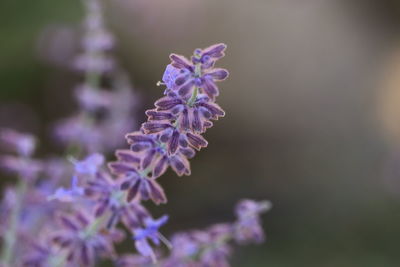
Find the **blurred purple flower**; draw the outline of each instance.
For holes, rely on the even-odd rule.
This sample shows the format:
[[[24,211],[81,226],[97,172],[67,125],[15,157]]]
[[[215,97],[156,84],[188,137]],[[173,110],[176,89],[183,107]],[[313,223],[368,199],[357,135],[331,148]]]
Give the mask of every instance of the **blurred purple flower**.
[[[109,92],[104,90],[100,90],[97,88],[92,88],[88,85],[87,84],[83,84],[77,88],[75,94],[82,108],[89,111],[95,111],[101,108],[105,108],[109,107],[111,103],[110,99],[112,95],[113,94]]]
[[[260,243],[264,241],[264,232],[262,227],[260,218],[260,214],[265,212],[269,210],[272,206],[270,202],[268,201],[257,202],[252,200],[244,199],[239,202],[236,207],[236,214],[238,219],[234,225],[234,237],[236,241],[240,244],[255,243]]]
[[[35,137],[29,134],[20,133],[16,131],[9,129],[5,129],[0,131],[0,140],[3,145],[14,152],[18,153],[21,156],[26,157],[30,157],[33,153],[36,147],[36,141]]]
[[[20,178],[25,179],[29,181],[32,181],[36,179],[43,168],[43,165],[41,161],[31,159],[27,158],[23,158],[12,156],[4,156],[0,157],[0,167],[7,171],[11,173],[17,174]]]
[[[67,253],[67,262],[74,263],[76,267],[80,265],[87,266],[94,266],[96,258],[99,256],[112,256],[115,254],[113,244],[122,240],[124,235],[121,231],[114,229],[107,231],[101,231],[92,228],[97,225],[94,217],[85,215],[80,212],[75,212],[75,215],[60,215],[58,219],[61,229],[53,234],[53,242],[60,247],[60,249]]]
[[[78,200],[75,198],[83,196],[84,192],[84,188],[79,186],[78,185],[78,178],[77,176],[73,176],[71,180],[71,187],[70,189],[66,189],[63,187],[58,188],[54,194],[50,195],[47,199],[50,200],[56,200],[54,199],[64,202],[70,202]]]
[[[159,228],[163,225],[168,221],[168,217],[169,216],[165,215],[160,218],[156,220],[149,218],[145,219],[145,228],[141,228],[135,229],[134,238],[136,247],[140,254],[146,257],[151,257],[154,263],[156,260],[155,255],[148,241],[149,238],[155,245],[159,245],[161,240],[169,246],[166,240],[159,232]]]
[[[90,55],[82,55],[78,57],[77,57],[74,62],[74,66],[77,70],[82,71],[101,73],[109,72],[110,71],[114,68],[115,64],[114,60],[112,58],[106,57],[94,57]]]
[[[75,171],[79,174],[82,174],[95,175],[100,167],[104,162],[104,156],[100,154],[96,153],[91,155],[90,155],[83,160],[82,161],[78,161],[74,159],[71,159],[71,160],[75,167]]]

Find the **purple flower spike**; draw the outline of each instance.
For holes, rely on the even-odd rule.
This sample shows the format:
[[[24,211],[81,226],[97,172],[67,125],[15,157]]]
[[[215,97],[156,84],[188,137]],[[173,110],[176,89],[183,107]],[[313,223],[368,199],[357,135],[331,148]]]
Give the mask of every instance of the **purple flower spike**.
[[[78,177],[74,175],[71,181],[71,189],[66,189],[62,187],[58,188],[54,194],[47,197],[48,200],[56,200],[54,199],[64,202],[71,202],[76,200],[76,197],[80,197],[84,195],[84,188],[79,186],[78,185]]]
[[[80,174],[86,174],[93,175],[97,172],[99,167],[104,163],[104,156],[100,154],[93,154],[81,161],[77,161],[73,159],[71,160],[73,163],[75,167],[75,171]]]
[[[164,242],[169,247],[169,243],[159,232],[159,228],[165,224],[168,220],[168,216],[165,215],[160,218],[156,220],[149,218],[145,220],[145,228],[141,228],[135,229],[134,234],[135,245],[140,254],[146,257],[151,257],[154,263],[156,261],[155,254],[148,241],[149,238],[155,245],[160,245],[160,240]]]
[[[0,132],[0,140],[3,144],[3,145],[17,153],[21,156],[28,157],[32,155],[36,147],[36,140],[33,135],[28,134],[20,133],[10,129],[5,129]]]
[[[236,214],[238,219],[234,226],[234,237],[236,241],[240,244],[255,243],[260,243],[264,241],[264,232],[261,225],[260,214],[266,212],[272,207],[271,202],[267,201],[258,202],[251,200],[246,199],[239,202],[236,208]]]
[[[27,158],[12,156],[3,156],[1,157],[0,158],[0,167],[4,169],[6,171],[11,173],[18,174],[21,178],[32,181],[33,180],[37,178],[39,173],[43,170],[43,163],[37,160]]]

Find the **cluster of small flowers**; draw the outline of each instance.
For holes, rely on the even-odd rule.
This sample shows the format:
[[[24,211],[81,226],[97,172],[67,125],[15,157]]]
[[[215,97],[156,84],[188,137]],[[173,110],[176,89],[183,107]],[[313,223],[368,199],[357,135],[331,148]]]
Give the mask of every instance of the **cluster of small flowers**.
[[[215,62],[224,56],[225,44],[217,44],[204,49],[196,49],[190,61],[183,56],[172,54],[170,58],[172,62],[167,67],[162,79],[166,87],[165,96],[155,102],[155,108],[147,111],[148,121],[142,124],[141,130],[125,135],[131,147],[130,151],[122,150],[115,152],[119,161],[108,164],[113,173],[124,177],[123,189],[128,191],[128,201],[139,195],[142,200],[151,199],[157,204],[166,202],[166,198],[161,188],[156,181],[170,166],[179,176],[191,174],[189,159],[195,155],[195,151],[207,146],[207,141],[200,135],[213,125],[212,121],[224,116],[225,112],[214,102],[220,91],[214,82],[225,80],[229,73],[224,69],[214,68]]]
[[[260,243],[264,238],[259,215],[270,208],[270,203],[247,200],[240,201],[236,208],[237,220],[233,223],[217,224],[203,231],[192,231],[175,234],[171,239],[171,243],[159,232],[159,228],[167,222],[168,215],[155,220],[141,202],[139,195],[134,199],[128,202],[126,191],[120,190],[125,180],[120,176],[112,176],[104,167],[104,157],[99,154],[92,154],[81,161],[71,160],[75,171],[69,188],[60,187],[53,191],[43,187],[37,176],[35,180],[21,176],[21,182],[26,183],[25,190],[7,191],[0,210],[2,217],[8,220],[2,220],[1,236],[23,241],[16,248],[14,240],[12,247],[14,251],[11,255],[23,255],[13,262],[17,266],[76,266],[80,264],[84,266],[94,266],[99,257],[111,258],[117,266],[153,266],[158,256],[157,266],[171,267],[176,266],[188,267],[195,266],[229,266],[228,261],[232,249],[230,244],[233,239],[237,244]],[[113,245],[125,239],[126,233],[119,227],[120,223],[130,231],[139,254],[117,255]],[[149,241],[156,245],[162,242],[172,249],[170,255],[163,255],[161,251],[153,249]],[[21,144],[27,135],[16,133],[14,140],[22,139],[16,143]],[[9,236],[12,229],[16,232]],[[16,150],[21,145],[15,145]]]
[[[98,153],[108,151],[111,146],[104,140],[111,140],[110,136],[118,136],[122,128],[131,125],[123,118],[129,118],[130,108],[117,108],[131,105],[131,99],[124,95],[116,101],[111,91],[101,90],[103,76],[112,69],[105,52],[112,47],[113,37],[104,29],[101,8],[97,0],[86,0],[87,14],[87,34],[84,39],[85,54],[78,59],[76,67],[85,71],[86,78],[77,95],[83,112],[56,127],[58,132],[67,143],[75,145],[86,157],[79,156],[80,160],[70,156],[67,164],[64,159],[56,158],[38,160],[32,157],[36,146],[36,138],[7,129],[0,134],[0,141],[15,153],[1,158],[0,163],[3,168],[18,175],[17,186],[7,188],[0,207],[0,236],[2,240],[1,266],[31,266],[38,267],[61,266],[93,266],[102,258],[107,258],[120,266],[152,266],[158,258],[158,266],[172,267],[228,266],[227,260],[231,250],[230,241],[234,240],[238,243],[261,242],[264,238],[259,214],[269,209],[270,203],[244,200],[239,203],[236,209],[237,220],[233,223],[219,224],[202,231],[193,231],[176,234],[169,242],[158,230],[169,220],[167,215],[155,219],[142,203],[150,199],[156,204],[167,203],[166,195],[157,180],[170,166],[179,176],[190,175],[190,158],[194,157],[196,151],[207,146],[207,142],[202,136],[224,112],[215,101],[220,92],[215,82],[227,79],[227,70],[214,67],[215,62],[224,56],[226,44],[217,44],[204,49],[196,49],[190,60],[180,55],[172,54],[162,80],[166,88],[163,97],[155,102],[155,108],[147,111],[148,121],[142,124],[141,130],[125,135],[131,149],[116,150],[117,161],[109,163],[105,168],[105,157]],[[118,255],[115,245],[125,239],[127,235],[131,237],[139,254]],[[126,87],[126,76],[116,75],[117,87]],[[98,121],[98,113],[105,108],[109,111],[108,120]],[[168,255],[156,248],[161,242],[172,250]],[[70,185],[66,185],[66,180],[70,180]],[[116,121],[123,123],[112,124]]]
[[[3,147],[14,153],[0,157],[0,165],[5,171],[18,175],[17,186],[8,186],[5,191],[0,207],[0,235],[3,239],[2,246],[1,262],[6,266],[22,266],[22,259],[16,260],[15,255],[24,255],[29,246],[30,241],[34,240],[35,236],[51,219],[60,207],[57,203],[47,201],[47,197],[54,189],[58,184],[59,178],[64,176],[66,169],[64,164],[59,166],[54,159],[43,160],[35,159],[32,157],[36,147],[36,140],[33,136],[6,129],[0,133],[0,142]]]
[[[257,202],[252,200],[244,199],[237,204],[236,211],[237,218],[235,222],[231,223],[223,223],[214,225],[204,230],[193,230],[174,234],[171,239],[171,244],[173,248],[169,256],[161,258],[157,266],[166,267],[198,267],[211,266],[226,267],[230,266],[229,261],[232,251],[232,240],[238,244],[259,243],[264,242],[264,234],[261,227],[260,219],[260,215],[271,208],[271,204],[267,201]],[[119,258],[118,262],[118,266],[124,267],[133,266],[152,266],[150,260],[136,255],[126,255]]]
[[[74,62],[74,66],[81,71],[87,71],[91,73],[105,73],[111,71],[115,65],[115,63],[112,57],[105,54],[105,52],[111,50],[114,45],[114,38],[111,33],[106,30],[104,26],[104,20],[102,8],[98,0],[85,0],[84,3],[86,5],[87,15],[84,24],[86,29],[86,33],[82,41],[82,45],[85,52],[77,57]]]
[[[82,42],[83,53],[75,59],[73,66],[78,71],[84,73],[84,82],[76,87],[75,95],[80,107],[80,111],[72,117],[63,120],[56,126],[55,133],[57,139],[61,142],[68,145],[78,147],[86,152],[92,153],[97,152],[110,152],[122,144],[120,139],[116,139],[108,138],[108,136],[120,136],[133,128],[135,122],[132,110],[136,103],[136,99],[132,92],[130,83],[126,74],[117,66],[116,62],[109,52],[113,47],[115,42],[112,34],[105,29],[104,24],[103,12],[100,3],[96,0],[84,0],[87,15],[84,23],[85,29],[85,33]],[[105,131],[110,135],[104,135]]]

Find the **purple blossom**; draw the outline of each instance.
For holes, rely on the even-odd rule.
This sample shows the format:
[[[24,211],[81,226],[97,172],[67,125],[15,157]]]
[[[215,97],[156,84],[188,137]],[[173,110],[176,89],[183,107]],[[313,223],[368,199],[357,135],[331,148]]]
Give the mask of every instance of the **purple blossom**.
[[[94,266],[98,258],[107,257],[120,266],[150,266],[158,257],[160,267],[180,267],[229,266],[228,260],[231,254],[231,240],[238,243],[261,242],[264,235],[261,226],[260,214],[269,208],[269,203],[244,200],[239,203],[236,210],[237,222],[217,224],[204,230],[195,230],[176,234],[172,238],[173,249],[168,257],[153,248],[162,242],[171,249],[171,244],[158,230],[169,221],[167,214],[155,220],[144,205],[144,201],[151,199],[155,204],[166,203],[167,199],[158,179],[170,168],[179,176],[191,174],[189,159],[194,157],[195,153],[208,145],[202,134],[226,113],[215,101],[220,91],[215,83],[224,79],[229,75],[225,69],[214,68],[215,62],[224,56],[226,45],[219,44],[203,49],[196,49],[190,60],[175,54],[170,55],[171,61],[162,78],[167,88],[163,97],[155,102],[155,107],[145,112],[148,118],[139,130],[125,135],[130,148],[116,151],[117,160],[108,164],[109,169],[102,168],[104,156],[94,152],[106,151],[122,132],[131,127],[130,106],[132,98],[129,93],[129,84],[124,75],[108,73],[115,88],[124,88],[115,92],[103,90],[102,86],[106,84],[103,73],[110,70],[112,60],[106,52],[114,43],[113,37],[104,29],[102,11],[97,0],[85,1],[88,15],[85,22],[86,32],[82,42],[84,50],[77,60],[87,79],[77,91],[76,96],[81,106],[81,111],[58,127],[59,134],[67,144],[77,146],[86,157],[79,161],[71,157],[73,168],[62,161],[47,160],[39,161],[30,158],[35,148],[35,139],[27,135],[9,132],[0,136],[19,156],[7,156],[2,159],[3,166],[17,173],[24,179],[29,178],[27,193],[20,194],[14,187],[8,190],[0,206],[0,214],[3,219],[0,224],[0,235],[14,228],[12,238],[18,246],[7,244],[7,238],[3,239],[5,246],[13,248],[11,266]],[[132,235],[138,254],[118,256],[113,247],[125,238],[125,231]],[[73,174],[70,188],[58,187]],[[45,174],[43,179],[33,180],[41,173]],[[62,201],[45,201],[55,199]]]
[[[119,175],[122,181],[121,186],[121,190],[128,190],[127,198],[128,202],[136,198],[140,194],[141,199],[146,200],[151,199],[157,204],[166,202],[166,198],[163,190],[160,185],[156,182],[155,178],[148,177],[147,174],[142,171],[138,167],[140,160],[139,158],[135,156],[133,152],[124,150],[119,150],[116,154],[119,160],[120,161],[113,162],[109,164],[109,167],[114,174]]]
[[[56,140],[63,144],[75,144],[84,150],[91,152],[98,151],[99,145],[101,142],[101,132],[99,131],[92,125],[88,123],[88,119],[83,113],[78,115],[70,118],[64,119],[59,122],[55,125],[54,132]]]
[[[118,242],[123,239],[123,233],[116,229],[108,231],[101,231],[92,228],[97,224],[94,217],[86,215],[77,211],[74,215],[60,215],[58,219],[61,229],[53,234],[53,242],[67,253],[67,262],[74,263],[76,267],[81,264],[84,266],[94,266],[97,256],[111,256],[115,254],[113,246],[114,242]]]
[[[154,266],[153,262],[152,262],[151,258],[142,256],[142,255],[131,254],[127,254],[125,255],[119,256],[115,263],[117,267],[130,267],[135,266],[150,267]]]
[[[140,204],[140,202],[134,201],[129,202],[125,201],[125,192],[121,190],[121,179],[115,179],[104,173],[99,173],[94,180],[90,181],[86,187],[85,190],[86,195],[96,203],[94,210],[94,216],[97,218],[107,213],[111,214],[106,224],[108,228],[112,228],[120,221],[125,225],[127,229],[134,229],[141,226],[146,218],[150,218],[150,214],[145,207]]]
[[[268,211],[271,207],[271,203],[267,201],[257,202],[252,200],[244,199],[239,202],[236,207],[236,214],[238,219],[234,226],[235,230],[234,237],[236,241],[240,244],[255,243],[260,243],[264,241],[264,232],[262,227],[260,218],[260,214]]]
[[[166,171],[169,165],[179,176],[186,175],[190,175],[190,164],[188,159],[192,158],[195,154],[194,150],[186,145],[177,147],[176,144],[172,145],[174,147],[171,152],[171,141],[168,137],[164,138],[153,134],[144,134],[141,132],[134,132],[126,135],[128,142],[131,146],[132,154],[136,157],[138,163],[137,167],[140,170],[151,170],[152,177],[156,178],[162,175]],[[178,146],[180,141],[178,136]],[[175,143],[175,138],[172,142]]]
[[[177,77],[182,73],[180,72],[184,72],[184,70],[182,70],[182,71],[174,67],[171,64],[167,65],[167,66],[162,78],[163,81],[167,87],[168,88],[174,88],[175,86],[175,81]]]
[[[228,259],[231,253],[231,248],[228,242],[230,240],[232,233],[232,228],[230,224],[217,224],[203,231],[197,230],[179,233],[172,237],[172,242],[173,250],[171,255],[163,263],[163,267],[180,267],[193,266],[197,267],[206,266],[229,266]]]
[[[33,153],[36,147],[36,140],[33,135],[22,133],[20,133],[10,129],[5,129],[0,132],[0,140],[4,146],[24,157],[30,157]]]
[[[115,66],[115,62],[112,58],[102,57],[95,57],[88,55],[82,55],[78,57],[77,57],[74,62],[74,66],[77,70],[90,72],[103,73],[111,71]]]
[[[0,157],[0,167],[4,169],[5,171],[16,174],[23,179],[27,180],[32,181],[36,179],[43,168],[43,166],[42,162],[28,158],[24,158],[13,156],[4,156]]]
[[[169,246],[166,240],[159,232],[159,228],[165,224],[168,220],[168,216],[165,215],[160,218],[156,220],[149,218],[145,219],[145,228],[141,228],[135,229],[134,235],[135,245],[140,254],[146,257],[151,257],[155,263],[155,255],[148,241],[149,238],[155,245],[159,245],[161,240]]]
[[[54,200],[54,199],[65,202],[70,202],[74,201],[78,197],[82,197],[84,194],[84,188],[79,186],[78,183],[78,178],[77,176],[73,176],[71,180],[71,187],[70,189],[66,189],[63,187],[58,188],[53,195],[48,196],[48,200]]]
[[[91,27],[94,28],[91,33],[87,36],[84,37],[83,42],[83,46],[85,50],[92,51],[100,51],[109,50],[113,48],[115,40],[114,39],[112,35],[103,29],[102,30],[102,25],[98,25],[98,27],[99,28]]]
[[[218,69],[213,68],[216,61],[224,56],[224,51],[226,48],[226,44],[217,44],[201,50],[202,49],[196,49],[190,61],[183,56],[175,54],[171,54],[170,58],[172,62],[171,64],[176,70],[167,69],[168,73],[174,73],[173,77],[167,82],[174,85],[168,88],[178,92],[181,97],[188,98],[193,92],[194,88],[198,88],[212,99],[219,95],[219,90],[215,83],[217,81],[224,81],[228,76],[228,70],[217,68]],[[179,72],[179,75],[175,73]]]
[[[86,84],[84,84],[76,88],[75,94],[82,108],[89,111],[95,111],[101,108],[106,108],[110,106],[111,104],[110,98],[112,97],[112,93],[109,92],[104,90],[100,90],[97,88],[93,88]]]
[[[202,133],[206,131],[206,129],[212,127],[212,123],[211,120],[218,120],[219,117],[223,117],[225,113],[219,105],[211,101],[209,97],[203,94],[199,94],[197,98],[191,106],[186,102],[182,100],[174,93],[169,93],[168,95],[162,98],[155,103],[158,112],[161,113],[168,114],[177,121],[181,131],[191,131],[195,133]],[[158,117],[151,114],[146,114],[149,116],[149,120],[159,120],[160,115]]]
[[[96,174],[99,168],[104,162],[104,156],[96,153],[89,156],[84,159],[85,160],[79,161],[74,160],[76,159],[71,159],[71,160],[75,167],[75,171],[79,174],[83,174],[94,175]]]

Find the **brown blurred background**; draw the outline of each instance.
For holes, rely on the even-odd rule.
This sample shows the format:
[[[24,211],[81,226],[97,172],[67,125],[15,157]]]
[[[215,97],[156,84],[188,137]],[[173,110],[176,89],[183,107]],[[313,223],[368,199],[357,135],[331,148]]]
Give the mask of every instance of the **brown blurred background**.
[[[192,177],[178,178],[170,172],[161,181],[167,192],[170,204],[153,209],[158,214],[169,213],[172,218],[166,232],[206,226],[211,223],[233,219],[232,207],[239,198],[270,199],[275,206],[264,218],[268,240],[265,245],[239,248],[232,259],[235,266],[400,266],[399,246],[400,230],[400,3],[394,0],[247,0],[104,0],[108,25],[117,37],[118,45],[115,51],[121,63],[128,71],[142,97],[139,115],[162,94],[162,89],[154,85],[161,79],[170,51],[188,55],[196,48],[219,42],[228,43],[227,57],[218,63],[232,72],[229,80],[221,84],[220,104],[228,114],[205,135],[211,144],[192,161]],[[76,53],[80,22],[83,15],[82,5],[78,0],[62,1],[38,0],[33,1],[1,0],[0,5],[0,127],[13,127],[38,134],[42,139],[41,155],[53,150],[48,132],[53,121],[72,113],[76,106],[72,97],[72,88],[80,78],[66,68],[66,62]]]

